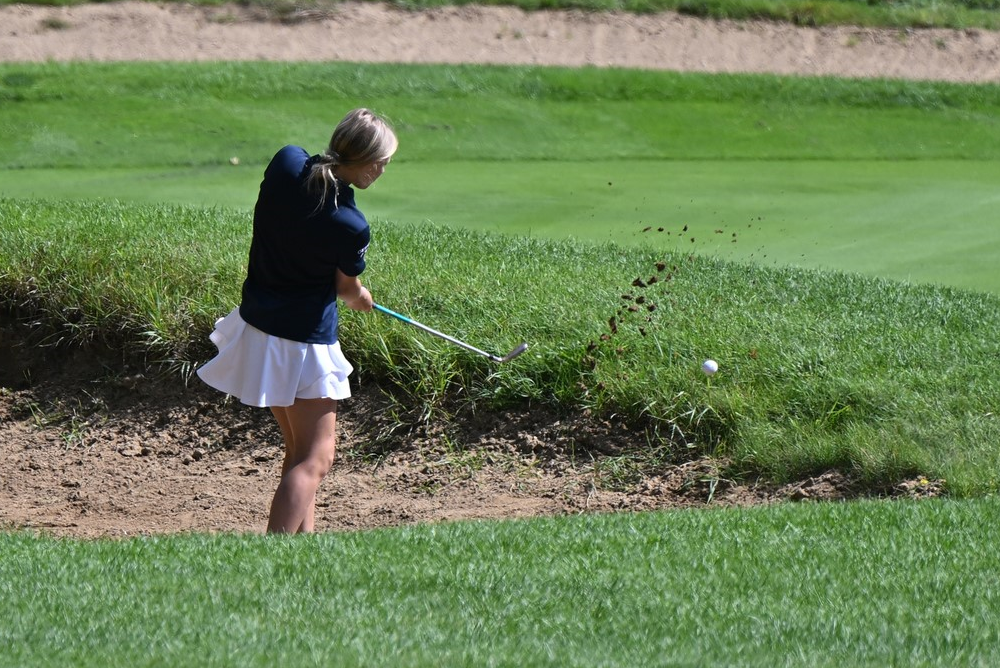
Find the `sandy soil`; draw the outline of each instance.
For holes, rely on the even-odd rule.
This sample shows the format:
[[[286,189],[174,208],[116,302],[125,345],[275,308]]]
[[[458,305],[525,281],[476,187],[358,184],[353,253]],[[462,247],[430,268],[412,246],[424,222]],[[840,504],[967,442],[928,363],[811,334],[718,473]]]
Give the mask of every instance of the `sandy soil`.
[[[670,13],[648,16],[570,12],[525,12],[509,7],[460,7],[411,12],[380,4],[347,2],[327,11],[303,11],[286,15],[282,22],[264,21],[251,10],[234,5],[199,9],[175,3],[157,4],[128,2],[57,8],[17,5],[0,7],[0,61],[93,60],[343,60],[381,62],[448,63],[466,62],[608,66],[715,72],[751,72],[947,80],[966,82],[994,82],[1000,80],[1000,33],[980,30],[878,30],[849,28],[805,28],[762,22],[741,23],[706,21]]]
[[[880,31],[845,28],[816,30],[763,23],[707,22],[671,14],[643,17],[562,12],[525,13],[511,8],[455,8],[411,13],[376,4],[344,3],[331,12],[299,12],[276,22],[234,5],[212,8],[127,2],[57,8],[14,5],[0,7],[0,60],[8,62],[91,60],[335,60],[440,63],[468,62],[610,66],[718,72],[762,72],[994,82],[1000,77],[1000,34],[984,31]],[[70,351],[41,347],[29,328],[7,314],[0,319],[0,528],[29,528],[58,535],[89,537],[194,531],[262,531],[281,465],[280,437],[267,412],[230,403],[199,385],[159,378],[118,351],[97,346]],[[721,473],[723,462],[681,456],[639,476],[621,475],[630,452],[647,446],[645,434],[589,415],[556,415],[532,406],[498,415],[458,415],[446,425],[390,419],[396,407],[378,388],[362,382],[353,399],[343,403],[340,418],[341,457],[319,494],[318,529],[345,530],[419,522],[650,509],[697,505],[774,503],[786,500],[849,498],[860,493],[850,480],[834,472],[778,488],[733,483]],[[918,479],[882,492],[891,496],[934,496],[940,486]]]

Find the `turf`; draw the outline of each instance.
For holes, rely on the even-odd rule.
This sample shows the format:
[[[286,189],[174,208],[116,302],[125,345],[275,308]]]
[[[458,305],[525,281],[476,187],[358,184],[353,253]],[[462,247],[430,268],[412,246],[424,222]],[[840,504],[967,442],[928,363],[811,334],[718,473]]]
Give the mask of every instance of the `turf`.
[[[678,249],[678,239],[640,231],[692,226],[696,241],[683,249],[765,264],[837,269],[902,280],[1000,292],[994,265],[1000,228],[988,224],[997,199],[992,186],[997,180],[996,86],[758,76],[716,76],[592,69],[302,64],[226,63],[218,64],[0,65],[2,191],[5,195],[56,198],[102,198],[251,208],[264,163],[278,146],[294,141],[319,151],[329,132],[329,109],[363,103],[390,113],[402,138],[402,147],[386,177],[364,197],[369,214],[403,222],[429,221],[484,230]]]
[[[652,446],[631,454],[651,468],[680,450],[732,457],[736,471],[761,473],[779,482],[834,468],[850,471],[875,489],[918,475],[945,478],[952,494],[982,494],[1000,489],[1000,435],[994,412],[1000,397],[1000,383],[990,363],[997,355],[998,297],[984,293],[898,283],[851,274],[739,263],[688,253],[472,232],[455,228],[374,220],[374,247],[365,279],[381,303],[484,349],[506,352],[525,339],[533,345],[529,353],[502,368],[383,316],[343,313],[344,348],[367,376],[386,382],[429,415],[455,399],[486,408],[539,401],[567,409],[618,413],[651,430]],[[38,329],[69,343],[98,339],[136,350],[189,371],[210,353],[206,337],[213,321],[238,303],[249,235],[248,211],[98,202],[50,202],[0,199],[0,285],[8,301],[45,326]],[[709,383],[699,372],[702,359],[716,358],[723,368]]]
[[[0,66],[4,194],[23,186],[33,198],[2,201],[5,292],[71,341],[103,337],[146,348],[186,372],[199,362],[210,323],[235,304],[248,240],[249,210],[263,166],[276,147],[290,141],[326,141],[330,109],[358,102],[388,109],[404,143],[388,174],[362,199],[376,229],[369,283],[386,305],[489,350],[508,350],[524,339],[534,344],[514,370],[497,371],[390,323],[344,315],[362,367],[435,411],[452,395],[476,402],[546,401],[567,407],[620,412],[698,451],[733,457],[736,469],[784,480],[831,468],[849,469],[875,487],[917,474],[945,478],[953,494],[978,494],[997,489],[1000,472],[995,420],[997,383],[988,361],[996,357],[995,259],[1000,229],[990,224],[1000,144],[993,130],[1000,87],[909,82],[700,75],[588,69],[316,64],[221,63]],[[657,312],[620,298],[655,273],[662,283],[644,293]],[[718,358],[724,370],[707,386],[697,370],[705,356]],[[609,340],[611,318],[622,332]],[[663,452],[643,455],[655,465]]]
[[[288,539],[247,536],[188,536],[88,542],[55,540],[19,534],[0,535],[0,603],[7,619],[0,627],[0,666],[276,666],[630,666],[717,665],[764,666],[986,666],[1000,661],[995,546],[997,501],[973,502],[861,503],[597,516],[500,523],[465,523]]]
[[[371,192],[379,234],[371,277],[380,295],[408,314],[502,351],[526,336],[534,345],[514,368],[496,371],[380,319],[345,318],[361,364],[412,390],[417,402],[460,388],[481,401],[530,399],[633,412],[779,480],[832,466],[857,472],[877,485],[915,472],[946,477],[952,494],[984,494],[986,499],[926,503],[837,504],[461,524],[284,540],[252,536],[141,538],[122,541],[53,540],[19,533],[0,534],[0,666],[315,665],[465,666],[634,666],[634,665],[901,666],[997,665],[997,299],[982,292],[915,286],[835,271],[804,271],[788,264],[833,264],[868,253],[858,270],[891,270],[936,283],[974,279],[977,263],[995,259],[995,237],[989,237],[996,88],[587,72],[580,75],[545,70],[0,65],[0,295],[80,342],[94,336],[193,360],[211,319],[232,303],[241,277],[250,200],[264,160],[285,139],[277,129],[298,126],[295,137],[321,137],[329,131],[323,111],[358,99],[393,109],[414,151],[397,162],[398,188]],[[533,199],[528,209],[567,219],[578,236],[582,220],[593,211],[601,236],[622,225],[618,247],[537,238],[551,231],[529,227],[517,238],[407,223],[405,216],[518,229],[510,189]],[[648,277],[663,260],[673,276],[646,293],[661,306],[655,325],[643,337],[635,317],[619,313],[633,277]],[[754,139],[751,118],[788,106],[781,143]],[[640,128],[669,134],[659,142],[609,141],[629,126],[614,121],[642,108]],[[646,242],[688,223],[696,229],[696,253]],[[727,119],[718,126],[743,132],[692,132],[659,119]],[[611,315],[626,315],[615,342],[587,351]],[[609,111],[596,91],[659,102]],[[953,267],[929,276],[905,267],[912,256]],[[271,101],[286,94],[318,101],[308,112]],[[711,383],[697,372],[707,354],[723,362]],[[309,87],[329,72],[344,90],[318,91]],[[644,467],[672,456],[670,452],[631,453]],[[724,261],[726,254],[753,253],[751,264]],[[542,155],[533,153],[541,132],[553,131]],[[640,185],[664,201],[639,201]],[[661,216],[667,230],[640,231]],[[560,95],[561,104],[538,104],[538,96]],[[48,200],[116,197],[127,202]],[[628,147],[608,161],[607,146]],[[493,127],[503,141],[481,141]]]

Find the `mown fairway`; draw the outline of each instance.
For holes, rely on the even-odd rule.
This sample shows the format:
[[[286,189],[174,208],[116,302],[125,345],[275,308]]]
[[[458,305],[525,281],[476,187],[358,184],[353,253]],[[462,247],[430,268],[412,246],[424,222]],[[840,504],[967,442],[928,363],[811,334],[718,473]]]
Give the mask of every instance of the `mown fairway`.
[[[579,239],[702,253],[766,264],[823,268],[1000,293],[1000,274],[992,269],[1000,247],[1000,225],[995,224],[1000,176],[995,86],[730,76],[712,77],[655,72],[498,68],[259,64],[214,65],[68,65],[0,66],[2,193],[13,196],[99,198],[251,208],[263,166],[276,146],[296,142],[321,151],[337,109],[368,103],[395,120],[404,142],[388,176],[365,197],[368,214],[400,222],[430,222],[522,235]]]
[[[168,665],[227,666],[303,666],[550,667],[722,666],[775,667],[991,666],[1000,660],[1000,588],[996,580],[997,501],[932,502],[896,505],[865,503],[582,517],[507,523],[465,523],[288,540],[243,536],[195,536],[87,542],[45,540],[18,534],[0,536],[0,602],[6,619],[0,627],[0,666],[138,667]]]

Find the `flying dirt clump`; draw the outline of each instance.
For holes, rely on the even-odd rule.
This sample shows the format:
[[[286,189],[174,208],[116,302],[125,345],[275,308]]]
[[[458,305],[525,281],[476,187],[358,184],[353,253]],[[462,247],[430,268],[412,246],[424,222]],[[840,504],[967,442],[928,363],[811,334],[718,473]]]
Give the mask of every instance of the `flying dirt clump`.
[[[647,336],[649,327],[654,325],[653,314],[659,308],[652,295],[628,291],[620,293],[620,299],[624,304],[619,305],[614,314],[607,320],[609,331],[600,335],[598,341],[589,340],[582,363],[586,369],[594,370],[598,362],[594,356],[602,344],[612,344],[613,338],[620,333],[622,327],[630,326],[637,317],[642,319],[635,323],[636,331],[642,336]],[[677,267],[664,261],[657,261],[654,265],[656,272],[646,278],[639,276],[631,280],[631,286],[646,291],[659,283],[671,280]],[[622,355],[625,351],[625,347],[615,346],[615,355]]]
[[[679,270],[679,266],[660,259],[654,263],[655,272],[647,276],[643,275],[635,276],[629,285],[637,290],[627,290],[620,293],[621,303],[617,306],[615,314],[608,318],[608,332],[601,334],[596,341],[590,340],[586,347],[586,352],[582,362],[586,369],[592,370],[596,368],[598,350],[603,345],[614,345],[614,353],[619,356],[626,352],[623,346],[614,344],[614,339],[624,330],[632,328],[642,336],[647,336],[657,324],[656,317],[660,311],[657,298],[669,297],[670,291],[666,286],[674,279]],[[676,234],[662,226],[657,228],[660,232],[665,231],[680,243],[685,234],[693,231],[691,224],[681,224]],[[644,233],[653,230],[653,225],[646,225],[640,230]],[[720,227],[713,230],[717,234],[725,234],[726,230]],[[691,236],[686,238],[691,242],[696,242],[697,237]],[[694,261],[694,255],[687,255],[688,262]],[[737,235],[733,231],[731,240],[735,243]]]

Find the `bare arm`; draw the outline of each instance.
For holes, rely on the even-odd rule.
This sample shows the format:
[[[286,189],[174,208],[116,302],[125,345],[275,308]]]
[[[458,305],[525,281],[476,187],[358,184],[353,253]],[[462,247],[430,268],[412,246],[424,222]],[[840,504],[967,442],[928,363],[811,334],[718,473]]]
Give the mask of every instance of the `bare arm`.
[[[336,277],[337,294],[340,299],[350,308],[361,311],[371,311],[373,307],[373,300],[371,295],[367,288],[362,285],[359,278],[355,276],[348,276],[338,269]]]

